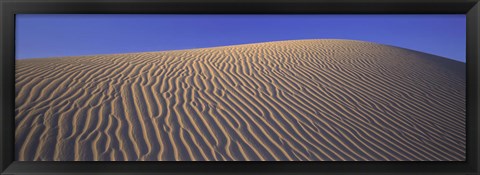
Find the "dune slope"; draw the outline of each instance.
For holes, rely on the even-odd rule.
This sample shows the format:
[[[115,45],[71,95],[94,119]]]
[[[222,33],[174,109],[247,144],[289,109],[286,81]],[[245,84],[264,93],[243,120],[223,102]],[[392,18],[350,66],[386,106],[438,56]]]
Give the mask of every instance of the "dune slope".
[[[465,160],[465,91],[466,85],[465,64],[436,56],[410,50],[367,42],[344,40],[294,40],[188,50],[22,60],[16,62],[16,127],[15,144],[17,160],[72,161],[106,160],[110,161],[165,160],[193,161],[214,160],[327,160],[344,161],[351,160],[450,161]]]

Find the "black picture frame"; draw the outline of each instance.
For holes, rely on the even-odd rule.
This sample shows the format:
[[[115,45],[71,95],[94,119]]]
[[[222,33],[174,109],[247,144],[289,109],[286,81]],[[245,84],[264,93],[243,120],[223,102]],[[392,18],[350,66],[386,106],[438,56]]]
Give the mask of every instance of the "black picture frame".
[[[204,174],[208,173],[225,174],[371,174],[479,174],[480,133],[479,112],[480,107],[478,102],[479,94],[478,84],[479,80],[480,22],[480,5],[479,0],[439,0],[435,2],[428,0],[256,0],[130,0],[0,0],[0,11],[1,15],[0,28],[1,33],[0,54],[0,115],[0,170],[1,174],[116,174]],[[129,14],[139,14],[274,14],[465,14],[467,21],[467,46],[466,50],[467,70],[467,154],[466,161],[456,162],[345,162],[22,162],[14,161],[14,108],[15,92],[14,88],[15,80],[15,14]]]

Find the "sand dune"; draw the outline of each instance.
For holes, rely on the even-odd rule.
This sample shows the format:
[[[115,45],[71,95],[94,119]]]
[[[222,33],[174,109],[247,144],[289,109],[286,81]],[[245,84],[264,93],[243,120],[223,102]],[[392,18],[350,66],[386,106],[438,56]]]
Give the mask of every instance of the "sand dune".
[[[71,161],[102,160],[113,161],[162,160],[198,161],[211,160],[323,160],[347,161],[351,160],[450,161],[465,160],[465,91],[466,85],[465,64],[436,56],[410,50],[367,42],[344,40],[293,40],[188,50],[22,60],[16,61],[16,159],[23,161],[39,160],[52,161]]]

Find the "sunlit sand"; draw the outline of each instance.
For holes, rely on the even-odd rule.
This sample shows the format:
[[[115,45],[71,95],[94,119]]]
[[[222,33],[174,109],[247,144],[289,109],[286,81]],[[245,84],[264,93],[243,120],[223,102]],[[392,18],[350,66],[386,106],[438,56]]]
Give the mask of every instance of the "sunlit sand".
[[[21,60],[16,60],[16,133],[15,137],[16,159],[23,161],[41,160],[50,161],[174,161],[246,160],[285,161],[347,161],[351,160],[396,161],[454,161],[465,160],[465,106],[466,86],[465,63],[407,49],[367,42],[347,40],[293,40],[187,50]]]

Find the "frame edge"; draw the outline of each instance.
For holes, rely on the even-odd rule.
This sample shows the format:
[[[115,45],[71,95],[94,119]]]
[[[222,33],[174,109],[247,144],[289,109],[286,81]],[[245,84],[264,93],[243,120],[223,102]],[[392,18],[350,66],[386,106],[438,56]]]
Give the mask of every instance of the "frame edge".
[[[8,58],[14,57],[14,44],[15,46],[14,36],[8,34],[14,32],[10,26],[14,26],[14,15],[8,6],[10,3],[5,0],[0,0],[0,12],[1,16],[0,27],[0,38],[2,39],[0,43],[0,56],[1,54],[0,63],[0,116],[0,149],[2,154],[0,154],[0,172],[4,172],[12,164],[14,159],[13,155],[14,143],[14,127],[13,112],[8,109],[13,109],[14,101],[13,97],[15,93],[14,88],[10,86],[5,86],[14,83],[14,69],[12,65],[14,65],[14,60]]]
[[[467,113],[468,118],[467,119],[467,133],[472,133],[476,134],[476,137],[469,136],[467,135],[467,160],[472,168],[474,169],[475,173],[480,174],[479,163],[480,151],[480,147],[478,146],[480,138],[480,131],[478,128],[480,125],[480,120],[478,119],[480,112],[479,96],[480,92],[479,86],[480,78],[479,74],[480,60],[480,55],[480,2],[478,2],[466,14],[467,19],[466,34],[467,46],[466,50],[467,62],[467,97],[475,97],[473,98],[468,98],[467,104],[467,108],[472,110],[467,110],[470,114]],[[469,154],[469,152],[474,153],[476,154]]]

